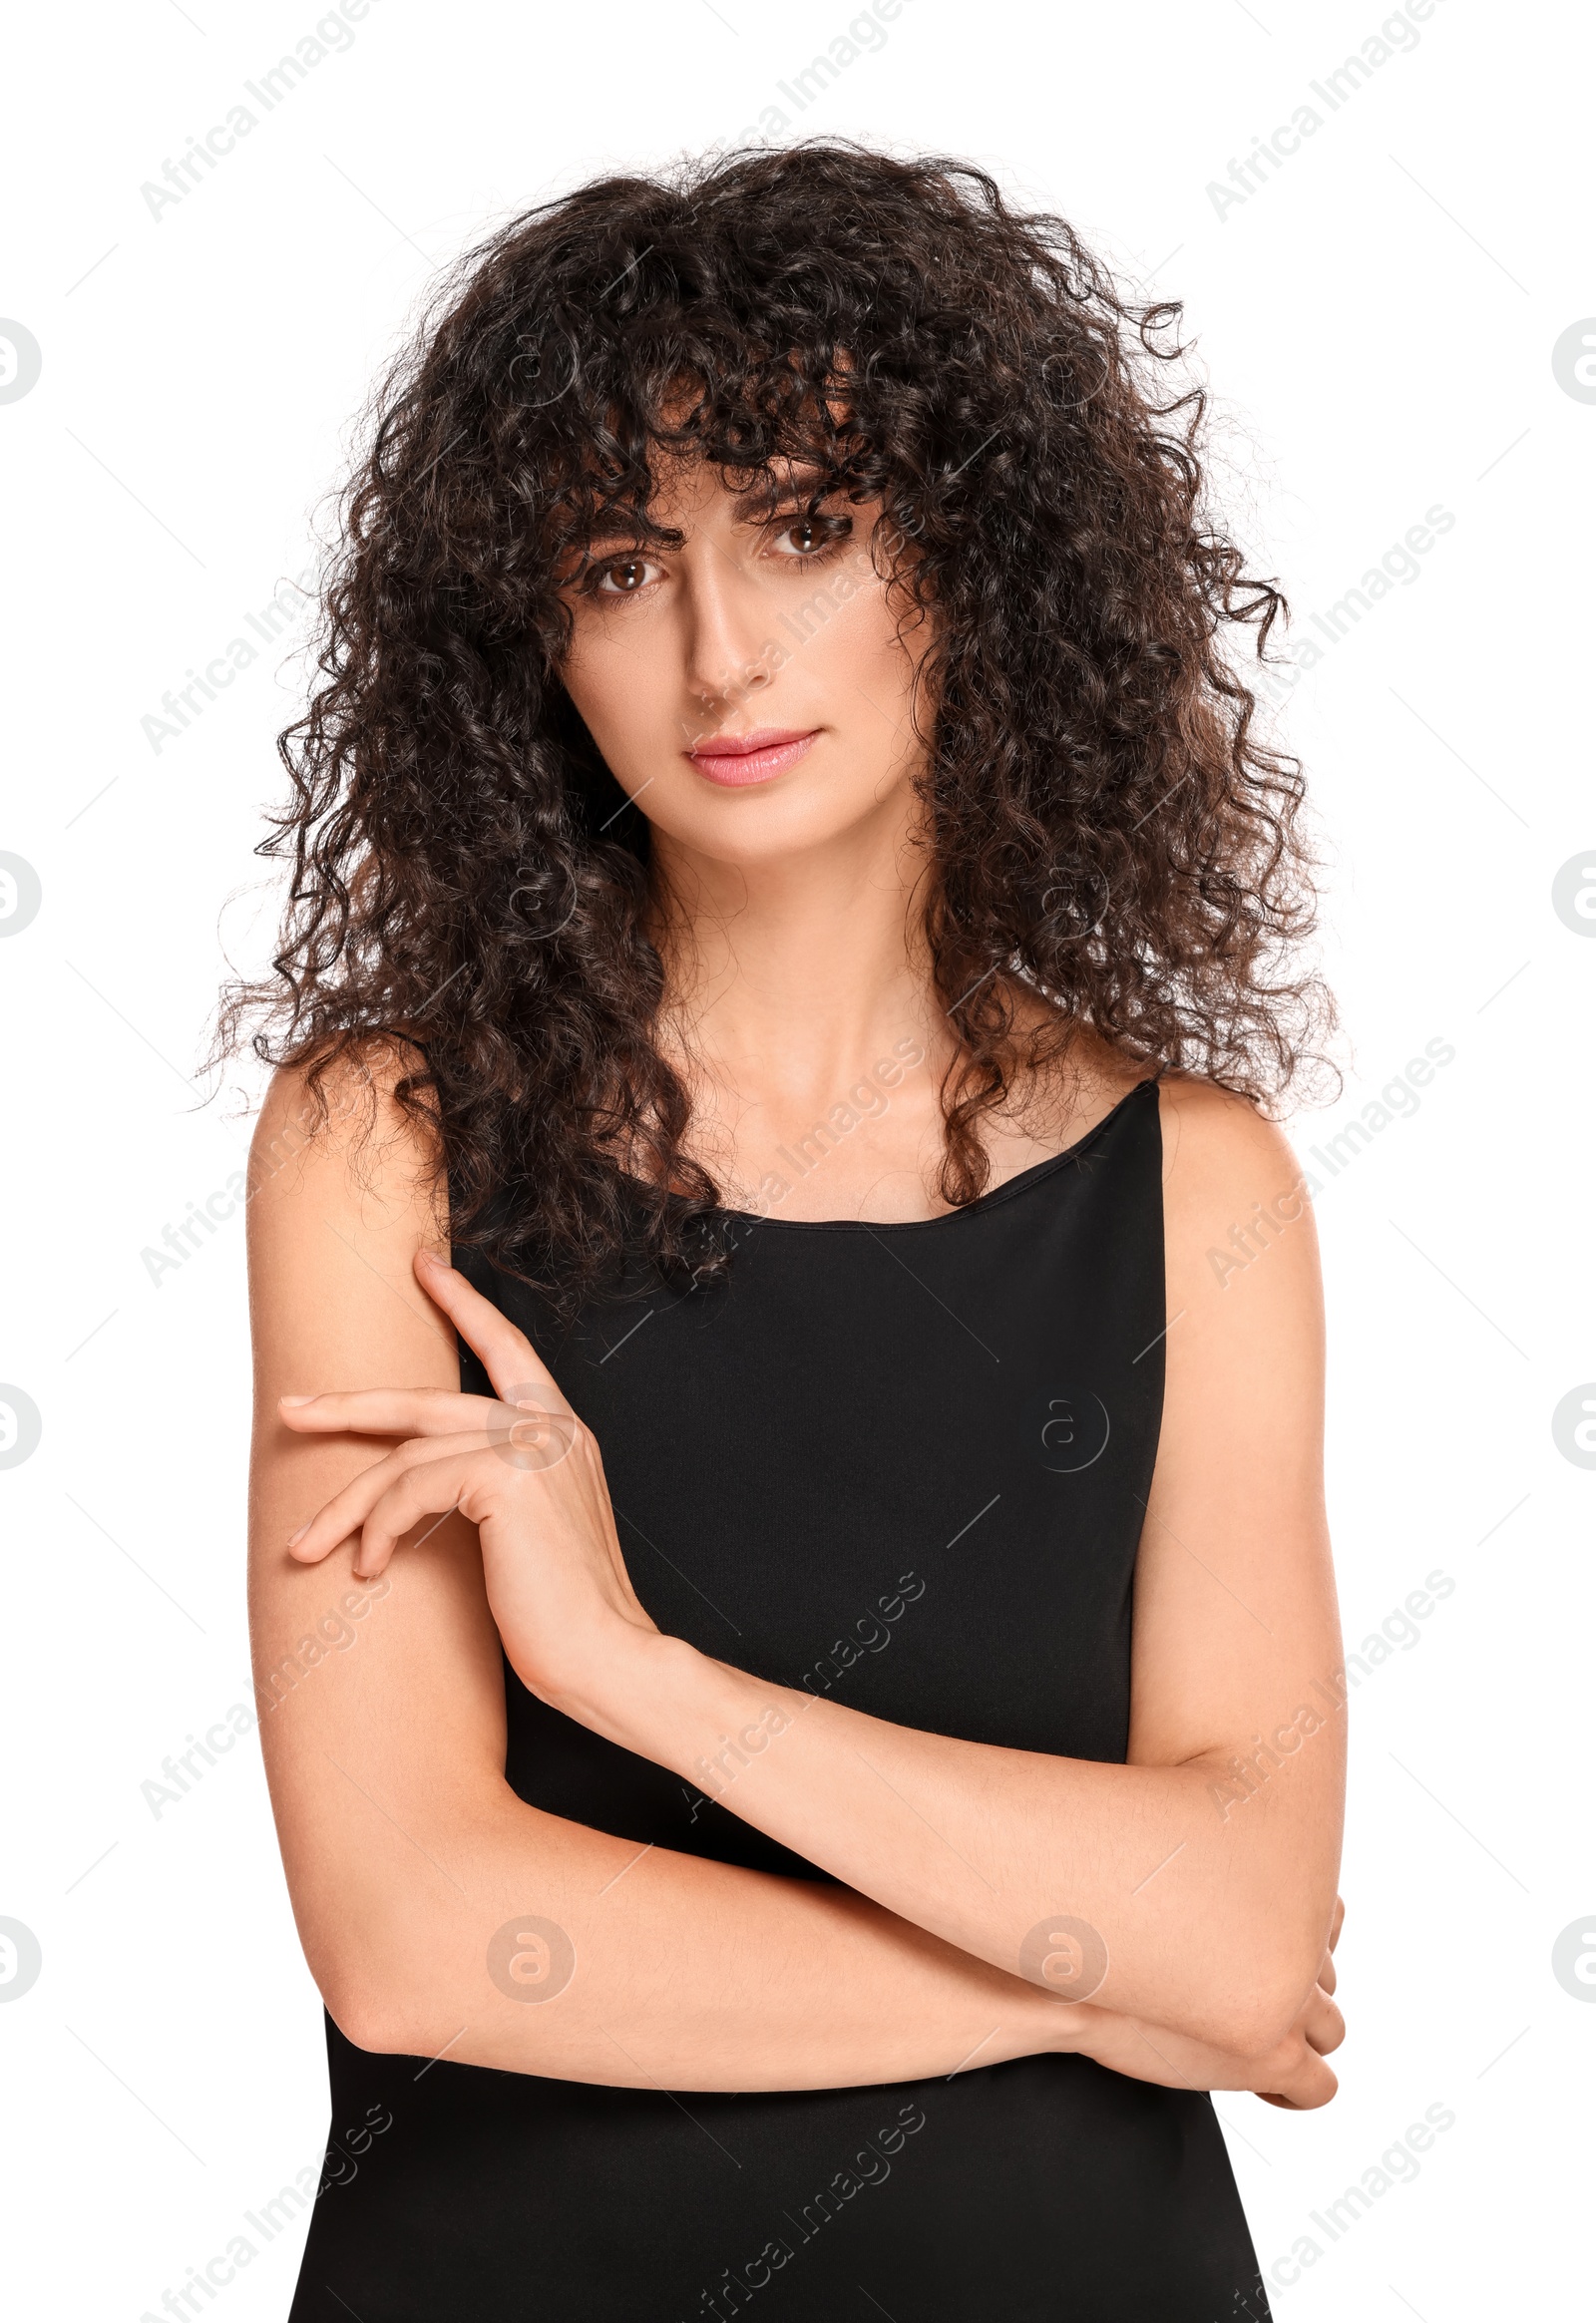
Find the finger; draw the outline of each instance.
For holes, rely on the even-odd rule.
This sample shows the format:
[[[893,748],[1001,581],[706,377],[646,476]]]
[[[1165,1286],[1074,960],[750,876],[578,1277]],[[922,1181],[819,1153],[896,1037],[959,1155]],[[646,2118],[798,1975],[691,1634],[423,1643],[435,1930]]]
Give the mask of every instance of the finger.
[[[1267,2102],[1285,2110],[1315,2110],[1329,2103],[1338,2092],[1339,2082],[1333,2070],[1315,2053],[1308,2051],[1279,2088],[1258,2090],[1255,2094]]]
[[[548,1396],[555,1409],[570,1410],[558,1384],[523,1333],[458,1272],[429,1250],[421,1249],[417,1252],[413,1268],[424,1291],[450,1318],[458,1332],[482,1361],[497,1393],[509,1401],[516,1401],[515,1389],[530,1383],[538,1394]]]
[[[1310,2048],[1322,2056],[1333,2052],[1342,2045],[1346,2034],[1345,2020],[1341,2011],[1320,1988],[1304,2014],[1303,2035]]]
[[[440,1457],[445,1444],[455,1451],[485,1449],[495,1440],[487,1431],[478,1430],[453,1438],[422,1438],[403,1444],[352,1479],[288,1540],[289,1553],[300,1563],[319,1563],[340,1543],[362,1528],[375,1505],[398,1479],[414,1467]]]
[[[286,1425],[304,1433],[364,1433],[407,1437],[447,1435],[485,1427],[505,1417],[505,1406],[493,1399],[441,1388],[325,1392],[306,1397],[279,1398],[280,1416]]]
[[[353,1571],[358,1578],[375,1578],[385,1570],[401,1538],[428,1517],[441,1518],[457,1509],[476,1474],[482,1450],[458,1451],[418,1463],[396,1478],[376,1500],[362,1526],[360,1542],[353,1561]]]
[[[1337,1973],[1333,1955],[1328,1949],[1322,1961],[1317,1980],[1320,1987],[1327,1993],[1333,1993],[1336,1989]]]
[[[1292,2094],[1262,2091],[1255,2093],[1265,2102],[1284,2110],[1302,2111],[1318,2109],[1331,2102],[1338,2092],[1339,2082],[1334,2072],[1317,2059],[1318,2072],[1311,2080],[1305,2077],[1300,2086],[1294,2086]]]
[[[1333,1951],[1337,1944],[1345,1919],[1345,1900],[1338,1894],[1336,1901],[1329,1941],[1329,1948]]]

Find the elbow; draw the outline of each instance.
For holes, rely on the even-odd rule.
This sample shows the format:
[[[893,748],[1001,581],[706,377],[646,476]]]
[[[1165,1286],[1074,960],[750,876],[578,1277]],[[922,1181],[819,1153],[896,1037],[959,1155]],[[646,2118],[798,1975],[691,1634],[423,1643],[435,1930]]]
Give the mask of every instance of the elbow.
[[[327,1978],[317,1980],[326,2012],[342,2038],[353,2047],[372,2054],[403,2054],[403,2044],[395,2039],[398,2014],[387,1997],[367,1979]]]
[[[415,1988],[412,1980],[384,1973],[371,1963],[342,1962],[317,1974],[316,1981],[328,2015],[344,2040],[357,2049],[378,2055],[433,2056],[449,2041],[453,2028],[439,2033],[434,1999]]]
[[[1231,2055],[1248,2060],[1266,2056],[1281,2045],[1292,2032],[1315,1986],[1324,1951],[1321,1945],[1310,1957],[1307,1947],[1279,1945],[1265,1955],[1238,1962],[1233,1973],[1227,1973],[1212,1996],[1213,2016],[1203,2035]]]
[[[337,2006],[324,1994],[328,2014],[346,2043],[370,2054],[435,2058],[449,2042],[450,2034],[439,2034],[432,2013],[399,2005],[392,1995],[369,1993],[340,1996]]]

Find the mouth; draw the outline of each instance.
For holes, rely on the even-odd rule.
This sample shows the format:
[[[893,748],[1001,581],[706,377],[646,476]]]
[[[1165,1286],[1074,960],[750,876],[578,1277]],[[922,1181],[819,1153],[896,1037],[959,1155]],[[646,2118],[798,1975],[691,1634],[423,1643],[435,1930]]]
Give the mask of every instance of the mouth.
[[[701,740],[685,752],[696,771],[721,787],[742,787],[761,783],[786,770],[804,756],[818,738],[819,730],[760,729],[741,735],[719,735]]]

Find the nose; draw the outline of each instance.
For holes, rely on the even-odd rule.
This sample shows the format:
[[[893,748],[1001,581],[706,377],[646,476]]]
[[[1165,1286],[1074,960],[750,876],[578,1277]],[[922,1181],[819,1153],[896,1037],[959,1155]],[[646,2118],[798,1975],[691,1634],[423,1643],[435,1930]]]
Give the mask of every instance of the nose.
[[[694,542],[683,561],[684,674],[700,733],[712,732],[727,722],[749,695],[770,681],[772,645],[763,631],[757,590],[742,577],[734,561],[712,541]]]

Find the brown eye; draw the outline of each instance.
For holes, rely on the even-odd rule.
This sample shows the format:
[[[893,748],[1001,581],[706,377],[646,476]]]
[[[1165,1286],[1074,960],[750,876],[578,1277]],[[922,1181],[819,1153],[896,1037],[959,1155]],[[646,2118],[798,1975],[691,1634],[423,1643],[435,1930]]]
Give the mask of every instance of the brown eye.
[[[650,561],[639,558],[631,558],[617,561],[605,566],[598,576],[595,585],[599,593],[627,594],[634,593],[648,582],[658,570]]]
[[[818,515],[787,520],[776,535],[778,553],[793,561],[812,561],[826,551],[835,547],[852,532],[852,521],[844,517]]]

